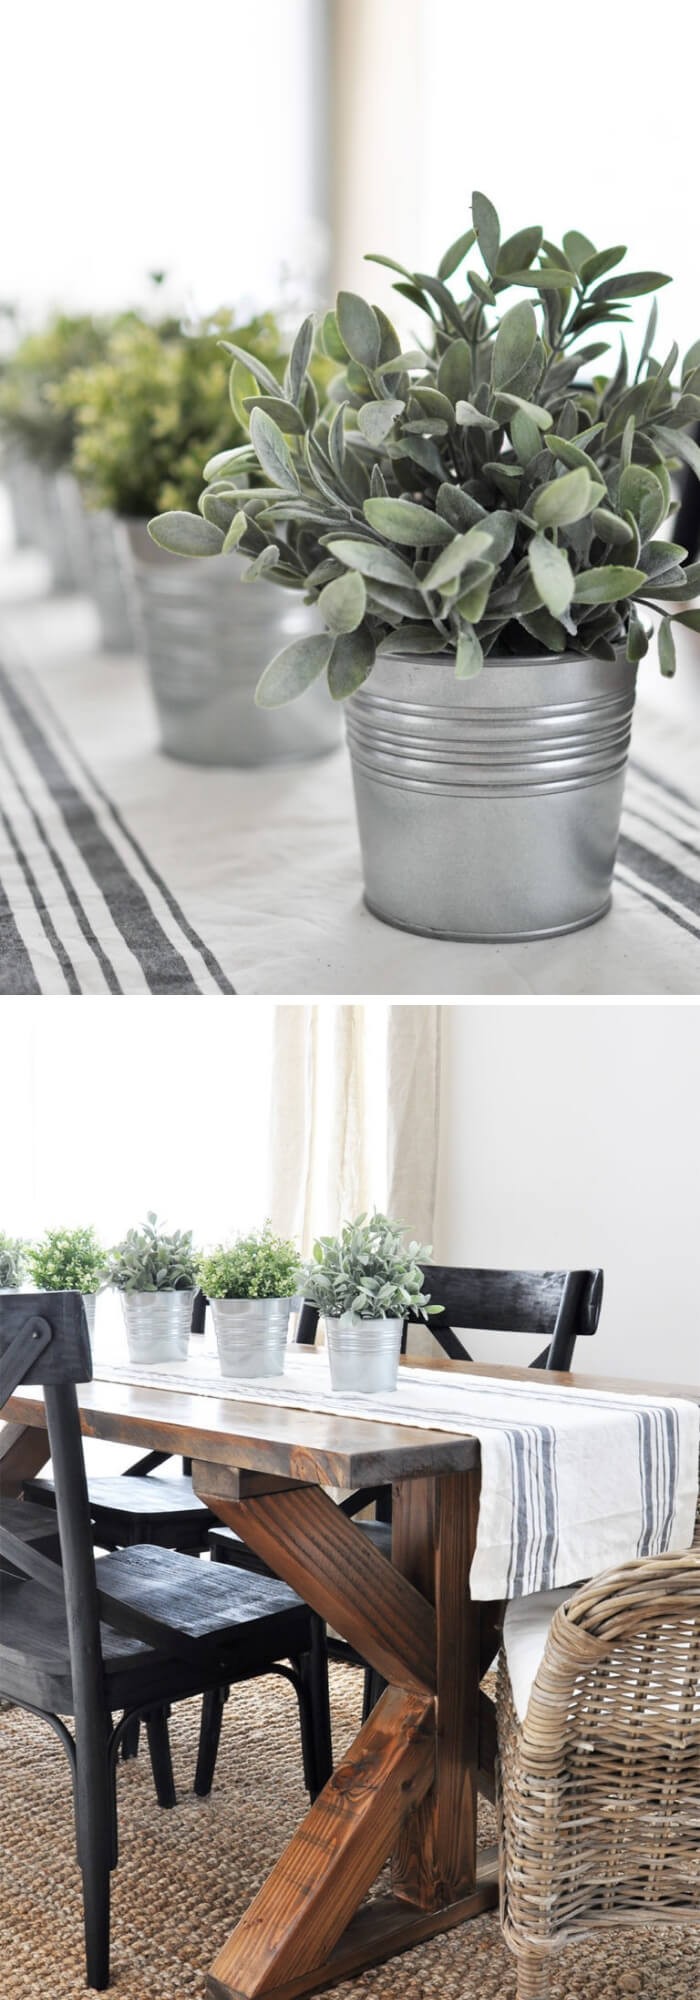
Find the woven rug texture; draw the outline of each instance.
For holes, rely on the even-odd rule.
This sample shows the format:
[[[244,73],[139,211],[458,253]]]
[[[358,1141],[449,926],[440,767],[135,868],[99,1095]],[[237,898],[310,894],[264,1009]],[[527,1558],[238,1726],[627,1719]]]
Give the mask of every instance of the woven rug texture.
[[[195,1799],[192,1789],[199,1721],[199,1702],[182,1703],[174,1712],[171,1727],[178,1805],[165,1813],[157,1808],[145,1746],[136,1761],[120,1765],[118,1776],[120,1863],[113,1879],[111,1992],[117,2000],[197,2000],[204,1995],[206,1970],[237,1917],[243,1912],[305,1812],[294,1696],[284,1682],[268,1679],[232,1690],[225,1717],[214,1789],[208,1802]],[[2,1780],[0,1799],[0,2000],[91,2000],[84,1978],[79,1876],[74,1860],[70,1779],[66,1757],[47,1725],[16,1709],[0,1712]],[[700,1989],[700,1930],[655,1925],[621,1930],[572,1946],[555,1961],[551,2000],[696,2000]],[[515,1970],[494,1912],[334,1989],[338,2000],[514,2000]],[[336,1757],[359,1727],[360,1674],[340,1666],[331,1672]],[[486,1843],[495,1838],[493,1813],[485,1807],[481,1835]]]

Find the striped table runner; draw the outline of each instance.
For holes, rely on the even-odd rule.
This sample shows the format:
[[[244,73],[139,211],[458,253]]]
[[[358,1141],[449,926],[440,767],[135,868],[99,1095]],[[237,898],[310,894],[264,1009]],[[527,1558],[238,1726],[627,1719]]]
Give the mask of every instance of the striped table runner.
[[[675,711],[681,689],[663,688],[666,708],[638,703],[612,911],[599,925],[568,937],[512,946],[457,945],[413,937],[382,925],[364,910],[349,761],[344,750],[313,764],[259,772],[204,770],[167,760],[155,749],[155,726],[142,666],[135,657],[106,658],[95,651],[95,615],[82,598],[43,598],[28,572],[15,557],[15,569],[0,575],[0,993],[436,993],[697,993],[700,988],[700,700],[693,728]]]
[[[687,1550],[692,1542],[698,1495],[700,1408],[689,1401],[630,1397],[610,1392],[451,1377],[447,1383],[444,1371],[402,1367],[396,1394],[368,1397],[333,1394],[325,1352],[296,1358],[292,1348],[286,1360],[284,1377],[250,1382],[222,1381],[214,1359],[154,1369],[112,1366],[95,1359],[95,1377],[271,1405],[476,1436],[480,1443],[482,1474],[476,1551],[470,1575],[471,1595],[481,1600],[512,1598],[571,1584],[636,1557]]]

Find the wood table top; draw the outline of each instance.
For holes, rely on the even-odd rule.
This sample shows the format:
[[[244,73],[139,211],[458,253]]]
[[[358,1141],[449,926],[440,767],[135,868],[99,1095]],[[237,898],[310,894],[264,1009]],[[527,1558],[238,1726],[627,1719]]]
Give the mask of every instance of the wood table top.
[[[352,1417],[255,1403],[158,1387],[146,1387],[96,1378],[78,1389],[82,1429],[87,1436],[271,1474],[322,1485],[353,1487],[392,1482],[407,1477],[468,1470],[479,1464],[479,1445],[473,1437]],[[468,1376],[526,1383],[544,1393],[561,1386],[637,1395],[681,1398],[700,1403],[700,1387],[595,1376],[537,1371],[501,1366],[410,1358],[410,1366],[434,1367]],[[43,1425],[43,1405],[41,1389],[20,1388],[5,1408],[4,1416],[25,1425]]]

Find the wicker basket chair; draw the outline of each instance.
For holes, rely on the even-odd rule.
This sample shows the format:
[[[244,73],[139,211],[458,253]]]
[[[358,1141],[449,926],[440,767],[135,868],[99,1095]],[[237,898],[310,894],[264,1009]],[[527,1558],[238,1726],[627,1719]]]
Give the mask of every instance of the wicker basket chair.
[[[522,1723],[516,1713],[505,1649],[499,1659],[498,1701],[501,1916],[506,1941],[517,1958],[517,2000],[548,2000],[551,1954],[601,1925],[700,1920],[700,1555],[692,1553],[633,1561],[586,1584],[556,1609]]]

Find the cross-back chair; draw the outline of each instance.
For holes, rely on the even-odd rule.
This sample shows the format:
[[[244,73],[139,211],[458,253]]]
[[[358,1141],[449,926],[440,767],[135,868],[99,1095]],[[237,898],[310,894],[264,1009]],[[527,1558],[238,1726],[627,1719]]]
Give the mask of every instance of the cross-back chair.
[[[318,1641],[320,1623],[288,1587],[274,1579],[232,1574],[179,1552],[146,1545],[95,1558],[76,1387],[92,1377],[90,1346],[83,1304],[78,1293],[0,1295],[0,1410],[21,1383],[41,1385],[54,1474],[59,1563],[22,1532],[22,1499],[4,1509],[0,1529],[0,1583],[3,1600],[0,1633],[0,1694],[48,1721],[67,1753],[72,1770],[77,1852],[82,1879],[88,1985],[103,1989],[109,1978],[110,1875],[117,1862],[116,1765],[120,1738],[134,1717],[145,1717],[159,1804],[175,1804],[166,1722],[170,1703],[202,1692],[218,1712],[229,1684],[272,1672],[291,1679],[299,1706],[305,1781],[312,1798],[330,1775],[331,1762],[325,1651]],[[197,1790],[208,1790],[214,1763],[205,1770],[206,1748]],[[73,1717],[73,1734],[63,1720]]]

